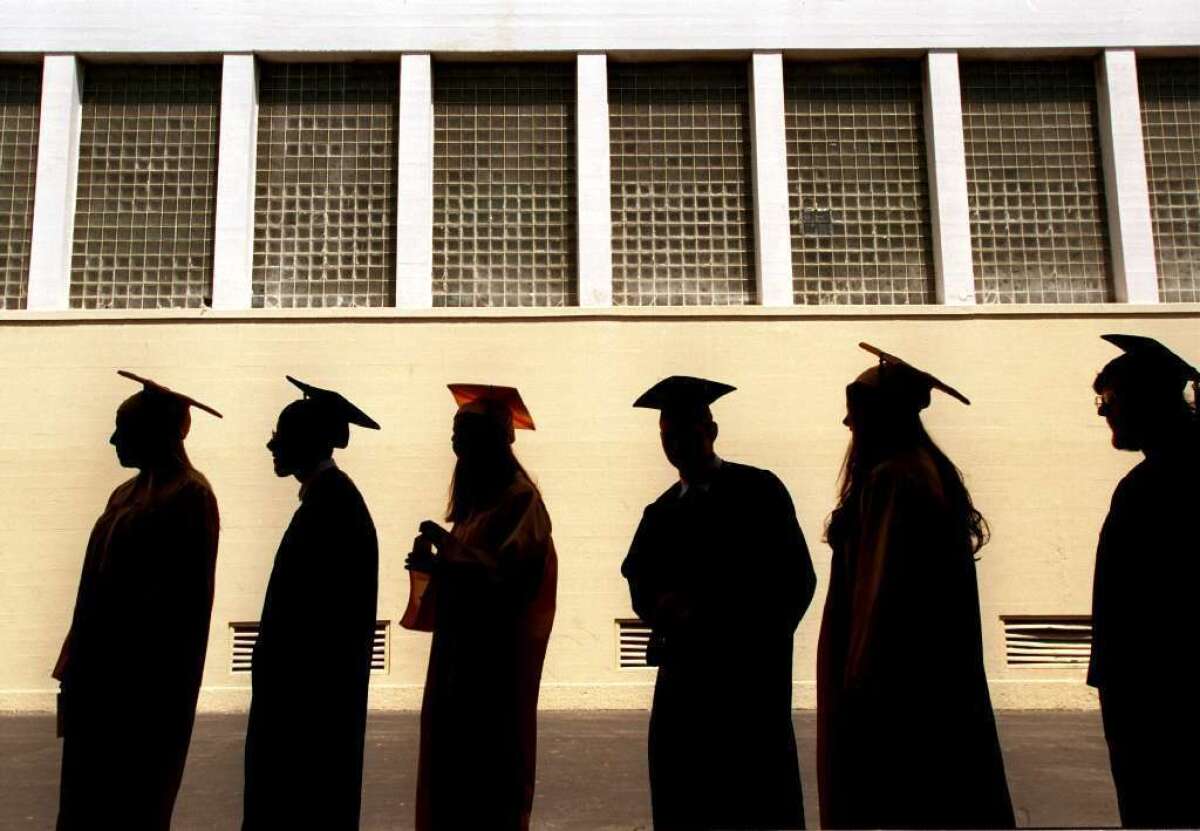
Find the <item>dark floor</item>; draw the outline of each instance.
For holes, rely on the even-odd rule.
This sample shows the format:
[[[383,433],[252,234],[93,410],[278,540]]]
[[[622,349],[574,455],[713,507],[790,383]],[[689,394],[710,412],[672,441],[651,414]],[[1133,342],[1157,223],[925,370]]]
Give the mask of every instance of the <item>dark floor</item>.
[[[539,774],[533,826],[539,829],[646,829],[650,824],[644,747],[646,712],[568,712],[541,715]],[[1019,825],[1027,827],[1092,827],[1116,825],[1117,814],[1098,713],[1086,712],[999,712],[998,717],[1012,795]],[[0,717],[0,829],[51,829],[56,814],[59,749],[51,717]],[[241,806],[241,762],[245,716],[199,716],[175,816],[174,829],[236,829]],[[374,713],[370,719],[366,754],[362,828],[366,831],[412,828],[418,719],[411,713]],[[816,826],[814,751],[814,720],[811,712],[795,713],[810,828]]]

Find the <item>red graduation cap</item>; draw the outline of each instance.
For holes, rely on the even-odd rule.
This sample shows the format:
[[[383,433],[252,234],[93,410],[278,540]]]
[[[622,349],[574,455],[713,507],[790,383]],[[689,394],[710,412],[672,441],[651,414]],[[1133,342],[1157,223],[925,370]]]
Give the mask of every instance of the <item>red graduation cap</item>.
[[[531,414],[521,398],[519,391],[513,387],[478,384],[455,383],[447,385],[460,411],[487,413],[506,412],[511,419],[511,424],[514,429],[525,429],[534,430],[535,426]]]

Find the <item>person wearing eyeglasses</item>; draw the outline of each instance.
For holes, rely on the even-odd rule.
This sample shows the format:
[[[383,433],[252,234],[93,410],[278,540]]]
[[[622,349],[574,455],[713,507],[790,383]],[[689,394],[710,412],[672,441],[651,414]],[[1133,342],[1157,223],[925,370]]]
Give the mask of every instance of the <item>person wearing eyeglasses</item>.
[[[1098,415],[1106,419],[1114,449],[1142,453],[1143,459],[1118,483],[1099,537],[1093,586],[1093,642],[1087,682],[1098,690],[1121,821],[1125,827],[1200,827],[1200,713],[1197,708],[1195,591],[1200,582],[1200,535],[1195,520],[1200,504],[1200,418],[1184,396],[1185,386],[1200,387],[1200,372],[1153,338],[1130,335],[1103,335],[1123,352],[1101,370],[1094,382]]]

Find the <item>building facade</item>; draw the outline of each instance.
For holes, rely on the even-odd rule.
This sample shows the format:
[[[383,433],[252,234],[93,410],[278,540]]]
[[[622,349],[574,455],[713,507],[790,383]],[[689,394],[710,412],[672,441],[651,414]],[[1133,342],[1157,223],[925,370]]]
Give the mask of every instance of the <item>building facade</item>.
[[[639,392],[668,374],[706,375],[739,387],[715,407],[722,456],[775,470],[790,488],[818,570],[818,595],[796,638],[795,703],[812,707],[816,635],[830,556],[822,538],[846,444],[843,387],[871,361],[855,344],[865,340],[913,360],[967,393],[974,406],[936,399],[925,421],[963,473],[994,534],[978,564],[988,672],[999,707],[1093,706],[1085,683],[1093,548],[1113,486],[1136,458],[1112,450],[1089,385],[1113,351],[1097,337],[1112,330],[1150,334],[1200,362],[1200,15],[1190,1],[999,4],[986,0],[758,0],[747,4],[642,2],[211,3],[55,1],[0,10],[0,365],[8,381],[0,423],[0,709],[47,709],[54,703],[50,671],[69,620],[88,530],[122,474],[107,442],[116,405],[132,391],[113,370],[138,370],[223,409],[224,421],[195,418],[188,452],[216,489],[224,525],[202,709],[236,709],[248,703],[248,657],[275,547],[296,503],[295,482],[275,480],[264,445],[289,392],[284,373],[345,392],[385,427],[354,438],[338,460],[362,488],[381,534],[381,570],[373,706],[418,706],[429,638],[397,628],[408,593],[403,562],[420,520],[442,516],[451,469],[449,381],[518,385],[539,426],[516,446],[547,497],[561,563],[559,611],[543,684],[543,707],[645,707],[653,683],[619,567],[643,507],[672,482],[652,414],[629,407]],[[729,552],[730,590],[754,586],[753,552]],[[712,655],[712,673],[738,672],[738,655]],[[939,631],[911,648],[937,651]]]

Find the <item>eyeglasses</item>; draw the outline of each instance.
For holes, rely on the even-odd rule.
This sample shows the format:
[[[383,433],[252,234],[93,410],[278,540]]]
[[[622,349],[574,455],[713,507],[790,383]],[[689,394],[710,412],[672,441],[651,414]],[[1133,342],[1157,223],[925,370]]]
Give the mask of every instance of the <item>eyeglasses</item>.
[[[1111,408],[1116,398],[1113,393],[1106,391],[1107,392],[1095,396],[1094,401],[1095,406],[1099,414],[1103,415]]]

